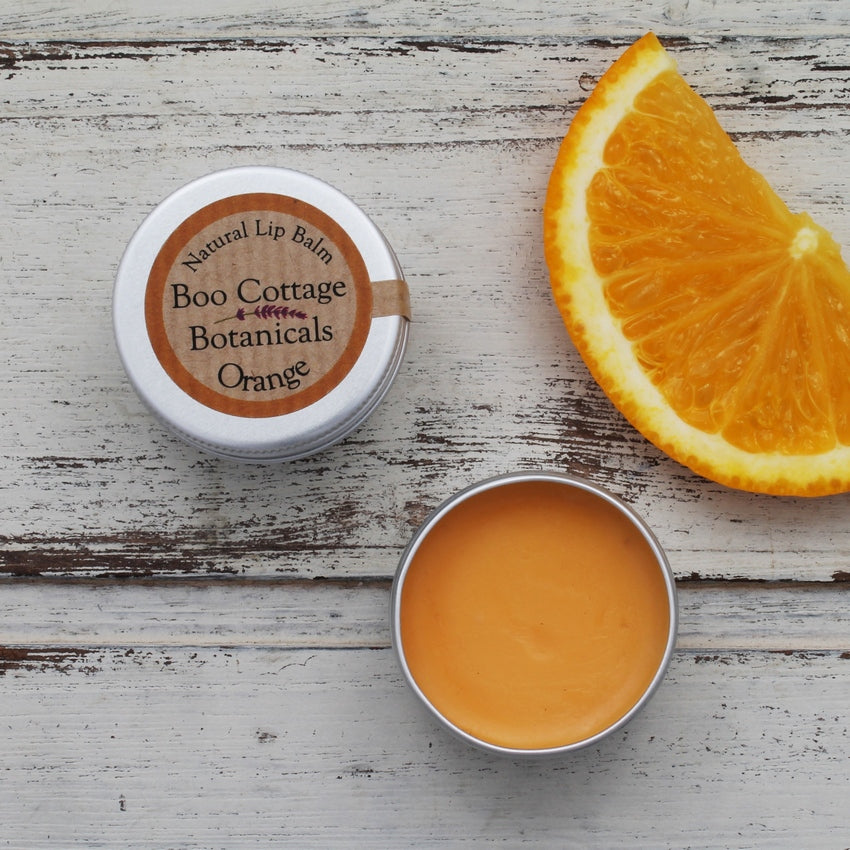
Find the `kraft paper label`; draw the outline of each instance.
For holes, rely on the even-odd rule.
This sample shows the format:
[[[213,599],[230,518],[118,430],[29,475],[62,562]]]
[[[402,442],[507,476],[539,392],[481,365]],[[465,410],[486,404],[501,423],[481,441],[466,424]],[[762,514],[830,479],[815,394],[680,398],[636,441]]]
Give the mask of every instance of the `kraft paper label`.
[[[407,289],[403,281],[383,281],[372,285],[358,247],[336,221],[306,202],[275,194],[253,193],[226,198],[200,209],[175,230],[162,247],[149,274],[145,305],[148,334],[161,365],[178,386],[202,404],[227,414],[248,417],[269,417],[297,411],[325,395],[345,378],[363,350],[373,315],[407,315]]]

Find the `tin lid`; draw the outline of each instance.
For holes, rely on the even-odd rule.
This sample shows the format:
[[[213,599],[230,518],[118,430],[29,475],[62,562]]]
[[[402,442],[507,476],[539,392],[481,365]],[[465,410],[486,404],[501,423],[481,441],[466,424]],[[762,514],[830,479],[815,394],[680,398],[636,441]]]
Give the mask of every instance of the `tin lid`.
[[[156,207],[132,237],[119,266],[114,290],[113,319],[118,350],[133,387],[160,420],[187,441],[216,455],[249,461],[280,461],[312,454],[344,438],[374,410],[392,383],[405,351],[409,322],[409,293],[396,257],[378,228],[353,201],[323,181],[289,169],[245,166],[214,173],[184,186]]]

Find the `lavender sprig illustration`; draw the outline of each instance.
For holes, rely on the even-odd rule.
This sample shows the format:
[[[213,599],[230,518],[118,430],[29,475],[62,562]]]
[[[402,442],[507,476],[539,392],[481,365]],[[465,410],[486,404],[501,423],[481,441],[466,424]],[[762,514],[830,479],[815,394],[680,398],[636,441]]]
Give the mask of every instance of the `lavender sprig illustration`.
[[[290,308],[286,306],[267,304],[248,311],[244,308],[239,308],[235,315],[227,317],[218,320],[213,324],[218,324],[227,321],[235,320],[244,321],[248,315],[253,315],[260,319],[283,319],[288,318],[307,319],[308,315],[303,311]]]

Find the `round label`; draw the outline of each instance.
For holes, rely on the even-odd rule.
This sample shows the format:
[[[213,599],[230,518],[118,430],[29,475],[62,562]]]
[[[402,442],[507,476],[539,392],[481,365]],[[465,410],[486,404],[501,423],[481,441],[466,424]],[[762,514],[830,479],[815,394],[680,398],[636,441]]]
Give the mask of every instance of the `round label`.
[[[359,357],[368,336],[372,310],[372,291],[364,260],[349,234],[331,217],[306,202],[279,194],[251,193],[218,200],[194,213],[171,234],[157,255],[148,278],[145,301],[147,331],[158,360],[172,380],[196,401],[223,413],[246,417],[270,417],[297,411],[323,397],[343,380]]]

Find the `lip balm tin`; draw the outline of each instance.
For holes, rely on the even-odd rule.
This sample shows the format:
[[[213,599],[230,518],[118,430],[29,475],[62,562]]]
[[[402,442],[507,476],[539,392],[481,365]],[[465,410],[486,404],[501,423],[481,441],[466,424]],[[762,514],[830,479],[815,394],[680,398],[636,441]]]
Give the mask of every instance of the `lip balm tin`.
[[[513,757],[537,757],[563,754],[595,744],[619,729],[633,718],[653,695],[664,677],[675,646],[678,622],[678,608],[674,576],[665,554],[651,530],[635,511],[612,494],[586,481],[556,472],[512,472],[485,480],[464,489],[442,503],[421,525],[402,554],[394,579],[391,595],[390,622],[392,645],[408,685],[430,714],[449,732],[479,749]],[[648,546],[663,578],[669,622],[664,649],[654,674],[638,700],[614,722],[596,734],[560,745],[537,748],[503,746],[469,733],[447,718],[434,704],[415,679],[409,666],[402,637],[402,595],[408,573],[418,550],[437,524],[465,501],[492,489],[520,482],[551,482],[583,492],[612,506],[635,527]]]
[[[345,438],[373,412],[394,381],[406,348],[410,318],[408,290],[394,252],[374,223],[352,200],[325,182],[299,172],[273,167],[241,167],[206,175],[175,192],[152,211],[130,240],[119,267],[114,288],[113,321],[118,351],[131,383],[144,402],[164,425],[189,443],[219,456],[250,462],[285,461],[313,454]]]

